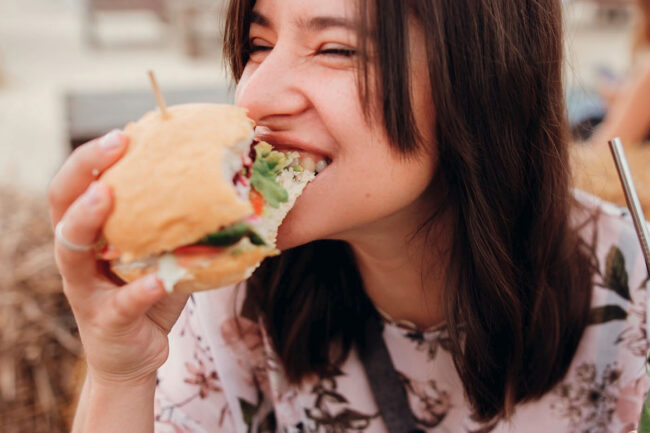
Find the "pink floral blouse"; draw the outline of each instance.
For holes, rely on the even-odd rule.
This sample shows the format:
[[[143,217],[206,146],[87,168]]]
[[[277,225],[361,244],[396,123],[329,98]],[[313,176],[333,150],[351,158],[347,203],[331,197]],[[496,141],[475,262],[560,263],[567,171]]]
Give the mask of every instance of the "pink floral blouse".
[[[591,323],[586,329],[567,375],[558,385],[539,400],[519,405],[510,421],[496,420],[488,424],[474,423],[448,349],[448,336],[444,327],[420,332],[408,324],[385,321],[383,336],[397,371],[403,382],[413,414],[419,427],[428,432],[501,433],[626,433],[635,428],[650,381],[645,374],[644,361],[648,347],[646,293],[649,287],[646,269],[632,223],[627,211],[577,191],[578,198],[595,212],[575,214],[574,219],[599,262],[593,292]],[[257,432],[346,432],[385,433],[386,429],[379,415],[363,368],[354,349],[342,365],[328,377],[306,381],[299,386],[289,385],[263,329],[256,322],[236,315],[245,293],[229,288],[194,294],[170,335],[170,357],[159,371],[155,403],[156,433]]]

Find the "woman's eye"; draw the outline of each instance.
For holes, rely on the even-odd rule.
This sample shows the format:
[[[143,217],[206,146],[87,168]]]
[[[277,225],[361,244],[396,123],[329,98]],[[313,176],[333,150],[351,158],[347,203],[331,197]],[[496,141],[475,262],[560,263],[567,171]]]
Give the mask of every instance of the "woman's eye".
[[[327,55],[347,57],[352,57],[356,54],[356,50],[346,46],[338,45],[326,45],[318,50],[317,54],[323,55]]]
[[[252,38],[248,43],[248,53],[251,54],[269,51],[273,48],[272,45],[266,42],[259,40],[259,38]]]
[[[272,48],[271,46],[259,45],[251,45],[249,48],[249,52],[252,53],[267,51],[271,49]]]

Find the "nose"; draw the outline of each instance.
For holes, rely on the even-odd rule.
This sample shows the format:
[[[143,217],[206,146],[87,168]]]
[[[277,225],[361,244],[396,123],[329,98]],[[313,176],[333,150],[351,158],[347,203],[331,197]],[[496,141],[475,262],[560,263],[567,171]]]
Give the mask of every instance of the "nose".
[[[301,69],[293,54],[288,48],[278,44],[258,63],[249,61],[237,86],[235,97],[235,104],[248,109],[250,117],[258,123],[262,123],[266,120],[280,118],[285,119],[297,116],[306,110],[310,106],[301,81]]]

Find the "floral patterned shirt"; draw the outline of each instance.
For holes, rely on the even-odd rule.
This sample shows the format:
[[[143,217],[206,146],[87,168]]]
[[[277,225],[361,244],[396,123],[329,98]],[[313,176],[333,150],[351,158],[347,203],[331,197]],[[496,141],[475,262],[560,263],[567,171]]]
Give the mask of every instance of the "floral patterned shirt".
[[[567,374],[560,383],[538,400],[518,405],[512,418],[480,424],[474,421],[448,349],[449,338],[444,327],[421,332],[407,324],[385,321],[383,336],[395,367],[405,387],[412,412],[419,427],[426,432],[502,433],[509,432],[544,433],[626,433],[635,428],[650,381],[645,374],[644,361],[648,346],[646,292],[650,286],[641,250],[628,212],[576,190],[577,197],[587,206],[588,212],[576,212],[573,219],[599,264],[594,281],[590,324],[585,331]],[[156,433],[196,432],[334,432],[386,433],[386,429],[379,414],[362,365],[355,350],[330,376],[294,385],[288,383],[264,331],[257,323],[236,314],[244,295],[232,287],[194,294],[170,335],[170,357],[159,371],[155,401]]]

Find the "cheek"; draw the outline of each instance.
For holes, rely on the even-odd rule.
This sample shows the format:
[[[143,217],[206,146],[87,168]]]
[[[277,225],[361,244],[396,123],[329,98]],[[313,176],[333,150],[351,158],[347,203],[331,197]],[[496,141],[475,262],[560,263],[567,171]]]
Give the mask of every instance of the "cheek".
[[[375,155],[360,155],[354,170],[345,177],[349,177],[344,184],[355,185],[355,192],[351,194],[349,206],[354,207],[357,201],[363,205],[355,207],[357,211],[378,218],[389,215],[407,207],[421,196],[430,184],[435,168],[434,162],[428,157],[410,161],[404,161],[390,154],[377,155],[378,151],[374,150]]]
[[[282,249],[318,239],[338,239],[347,240],[357,230],[367,226],[381,227],[397,220],[389,217],[398,214],[414,216],[423,212],[425,201],[420,201],[432,178],[435,167],[434,161],[431,157],[405,162],[375,147],[374,151],[357,153],[348,148],[348,157],[338,160],[329,173],[315,184],[301,197],[280,230],[278,242],[278,247]],[[358,143],[358,150],[373,146],[363,143]],[[383,149],[387,149],[387,143],[383,143]],[[380,142],[372,145],[379,146]]]

